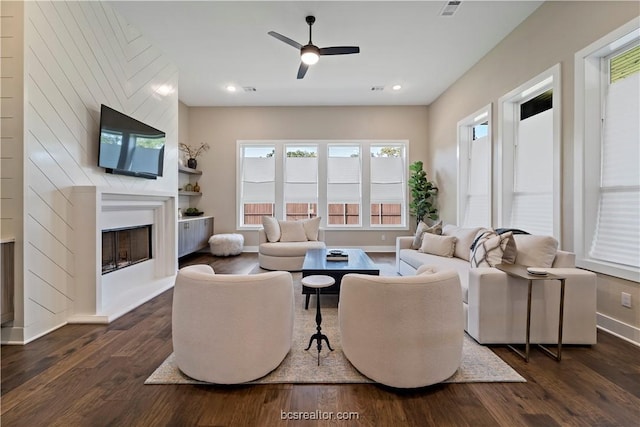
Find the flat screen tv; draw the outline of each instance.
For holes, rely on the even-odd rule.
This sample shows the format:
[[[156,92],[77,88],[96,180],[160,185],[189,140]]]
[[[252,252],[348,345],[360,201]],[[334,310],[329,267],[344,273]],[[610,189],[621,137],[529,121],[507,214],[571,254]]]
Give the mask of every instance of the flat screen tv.
[[[163,174],[163,165],[165,141],[165,133],[102,104],[101,109],[100,123],[99,152],[98,166],[106,169],[107,173],[119,174],[154,179]]]

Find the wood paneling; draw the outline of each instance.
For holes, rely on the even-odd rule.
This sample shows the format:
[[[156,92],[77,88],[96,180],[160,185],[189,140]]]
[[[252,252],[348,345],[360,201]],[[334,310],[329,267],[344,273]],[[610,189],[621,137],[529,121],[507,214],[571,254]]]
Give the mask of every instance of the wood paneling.
[[[177,68],[134,27],[122,19],[107,3],[95,2],[34,1],[24,3],[24,84],[26,93],[24,131],[26,148],[24,197],[26,201],[24,241],[25,260],[24,271],[24,334],[25,340],[64,324],[74,298],[74,229],[72,215],[71,191],[73,186],[94,185],[120,190],[176,191],[177,185],[177,171],[171,167],[177,160],[177,119],[178,111],[177,88]],[[167,132],[164,176],[156,180],[107,175],[103,169],[97,167],[100,109],[102,103]],[[170,85],[175,92],[161,97],[156,91],[160,85]]]

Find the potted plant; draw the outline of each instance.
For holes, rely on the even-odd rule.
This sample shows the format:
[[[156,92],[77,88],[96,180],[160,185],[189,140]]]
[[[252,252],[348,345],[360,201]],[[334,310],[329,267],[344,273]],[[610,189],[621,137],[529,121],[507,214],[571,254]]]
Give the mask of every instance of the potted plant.
[[[410,172],[410,177],[408,183],[411,194],[411,201],[409,205],[410,213],[416,217],[416,222],[418,223],[426,218],[433,220],[438,219],[438,212],[435,206],[435,198],[438,192],[438,188],[432,182],[427,179],[427,175],[423,168],[423,161],[416,161],[409,166]]]
[[[189,168],[196,169],[197,165],[197,157],[204,152],[209,150],[210,146],[206,143],[201,143],[199,147],[195,148],[187,144],[183,143],[179,143],[179,149],[186,154],[188,158],[187,161],[187,165]]]

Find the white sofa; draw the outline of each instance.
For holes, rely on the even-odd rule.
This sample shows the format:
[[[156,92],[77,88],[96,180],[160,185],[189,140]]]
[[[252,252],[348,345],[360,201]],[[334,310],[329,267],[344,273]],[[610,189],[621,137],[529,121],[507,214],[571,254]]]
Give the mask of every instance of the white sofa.
[[[260,378],[278,367],[291,348],[293,336],[294,308],[293,280],[289,272],[273,272],[251,275],[216,275],[209,265],[186,266],[178,272],[173,295],[172,320],[172,337],[176,363],[181,371],[194,379],[219,384],[237,384]]]
[[[455,271],[449,270],[406,277],[390,277],[355,274],[346,274],[342,280],[340,292],[339,317],[340,335],[344,354],[359,372],[379,383],[398,388],[410,388],[421,387],[444,381],[456,372],[461,362],[464,331],[460,281]]]
[[[481,344],[516,344],[525,342],[527,294],[527,285],[525,280],[512,277],[493,267],[471,268],[470,261],[459,256],[446,257],[424,253],[411,248],[415,236],[397,237],[396,246],[396,264],[398,273],[402,275],[415,275],[417,269],[424,265],[433,265],[440,269],[452,269],[458,272],[462,288],[462,297],[465,319],[465,331]],[[566,277],[563,337],[563,344],[596,344],[596,274],[575,268],[575,254],[558,250],[548,271]],[[531,343],[552,344],[557,343],[557,336],[560,286],[556,279],[535,283],[532,294]],[[516,263],[535,266],[526,262],[527,254],[519,251]],[[478,229],[457,229],[458,236],[466,230],[470,234],[476,235]],[[466,251],[455,251],[460,256]],[[469,239],[463,239],[467,248]],[[515,235],[516,247],[519,236]]]

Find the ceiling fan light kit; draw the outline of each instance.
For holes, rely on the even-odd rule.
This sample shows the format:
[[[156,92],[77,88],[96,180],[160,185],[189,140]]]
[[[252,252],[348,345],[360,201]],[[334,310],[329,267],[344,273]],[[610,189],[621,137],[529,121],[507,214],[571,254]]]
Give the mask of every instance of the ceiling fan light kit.
[[[358,46],[343,46],[319,48],[312,43],[312,26],[315,22],[315,16],[307,16],[306,21],[309,26],[309,43],[303,46],[303,45],[285,36],[273,31],[268,32],[269,35],[295,48],[300,50],[301,63],[297,75],[297,79],[302,79],[305,75],[309,66],[318,62],[320,56],[327,55],[336,55],[355,54],[361,52]]]

